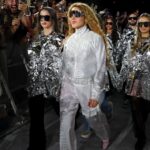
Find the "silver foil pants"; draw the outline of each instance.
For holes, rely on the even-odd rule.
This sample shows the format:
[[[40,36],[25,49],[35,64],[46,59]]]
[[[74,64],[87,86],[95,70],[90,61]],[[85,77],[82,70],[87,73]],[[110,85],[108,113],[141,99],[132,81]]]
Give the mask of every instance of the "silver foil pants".
[[[87,119],[93,129],[97,135],[101,140],[104,139],[109,139],[108,130],[108,126],[107,121],[105,116],[98,107],[94,108],[89,108],[88,106],[88,102],[90,97],[92,81],[88,79],[79,79],[73,80],[68,78],[64,80],[63,80],[60,103],[60,150],[77,150],[77,144],[75,132],[74,128],[75,122],[75,116],[78,109],[79,104],[81,105],[82,113]]]

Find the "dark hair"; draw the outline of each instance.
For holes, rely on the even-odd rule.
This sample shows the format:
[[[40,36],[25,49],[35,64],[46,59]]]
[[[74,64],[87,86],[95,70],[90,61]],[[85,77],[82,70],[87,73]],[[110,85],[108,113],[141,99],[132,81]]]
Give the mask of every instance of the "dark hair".
[[[55,32],[58,32],[58,26],[57,19],[57,15],[55,9],[54,9],[51,7],[45,7],[41,9],[39,13],[40,16],[41,11],[45,10],[50,14],[52,23],[53,23],[53,28]]]
[[[106,26],[105,26],[108,19],[111,19],[113,24],[112,25],[112,35],[111,33],[112,41],[113,45],[116,46],[116,44],[119,38],[119,35],[118,30],[116,25],[116,21],[112,15],[109,15],[105,17],[104,24],[104,31],[106,34]]]
[[[18,2],[28,3],[27,2],[27,0],[18,0]]]

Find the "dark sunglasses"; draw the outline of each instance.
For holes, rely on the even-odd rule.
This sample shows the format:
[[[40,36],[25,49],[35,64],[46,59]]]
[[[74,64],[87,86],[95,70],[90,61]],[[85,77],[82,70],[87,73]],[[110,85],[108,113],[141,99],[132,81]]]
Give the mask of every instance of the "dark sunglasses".
[[[69,16],[70,17],[72,17],[73,16],[78,18],[84,16],[84,13],[79,11],[75,11],[77,10],[73,11],[70,11]]]
[[[111,22],[106,22],[106,25],[113,25],[113,23]]]
[[[140,27],[144,26],[145,27],[149,27],[150,26],[150,22],[139,22],[138,25]]]
[[[129,17],[128,20],[137,20],[137,17]]]
[[[44,21],[50,21],[51,20],[51,16],[47,15],[40,15],[39,18],[39,20],[44,19]]]
[[[24,4],[26,3],[20,2],[17,4]]]

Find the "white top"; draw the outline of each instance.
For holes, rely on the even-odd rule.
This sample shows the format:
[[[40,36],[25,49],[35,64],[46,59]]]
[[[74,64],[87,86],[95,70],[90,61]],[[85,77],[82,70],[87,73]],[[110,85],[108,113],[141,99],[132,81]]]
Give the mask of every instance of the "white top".
[[[101,90],[103,87],[103,82],[104,76],[106,69],[106,53],[105,46],[103,40],[101,36],[94,32],[89,30],[86,26],[85,26],[78,29],[68,38],[64,44],[63,61],[63,75],[67,75],[66,74],[70,77],[75,81],[77,79],[79,83],[80,78],[83,82],[83,80],[91,80],[93,81],[92,92],[92,98],[99,99],[98,95],[99,95]]]

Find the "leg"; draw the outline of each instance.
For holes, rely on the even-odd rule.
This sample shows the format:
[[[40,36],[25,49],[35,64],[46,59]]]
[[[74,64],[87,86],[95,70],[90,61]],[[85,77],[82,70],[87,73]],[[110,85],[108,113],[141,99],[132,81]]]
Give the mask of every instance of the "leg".
[[[44,150],[46,149],[46,141],[44,125],[44,102],[45,104],[44,100],[43,95],[39,95],[41,96],[36,96],[32,98],[29,99],[29,107],[30,117],[30,121],[29,138],[29,148],[27,149],[31,150],[35,149]]]
[[[106,115],[108,121],[110,121],[112,119],[113,113],[113,104],[110,100],[109,102],[109,97],[108,93],[110,92],[105,92],[104,95],[104,99],[101,105],[101,109],[104,114]]]
[[[89,83],[90,84],[80,85],[80,84],[76,86],[76,90],[78,94],[78,99],[79,99],[82,111],[82,113],[86,118],[90,126],[95,132],[97,135],[102,141],[102,146],[103,150],[106,150],[107,146],[108,148],[109,142],[108,125],[107,120],[105,116],[101,111],[99,105],[94,108],[90,108],[88,105],[89,100],[91,96],[90,94],[91,92],[91,84]]]
[[[103,140],[104,139],[109,139],[109,133],[108,135],[109,127],[107,121],[107,120],[104,114],[100,111],[100,112],[97,113],[97,115],[87,118],[88,121],[90,125],[95,132],[99,138]]]
[[[84,118],[84,122],[83,120],[84,126],[84,128],[81,134],[81,137],[87,139],[85,138],[89,138],[93,132],[91,128],[87,119],[83,116]]]
[[[60,150],[77,150],[77,145],[75,131],[74,127],[75,125],[75,118],[79,105],[79,103],[76,97],[75,98],[75,94],[76,96],[74,86],[72,82],[69,80],[67,79],[63,82],[61,91],[60,106]]]
[[[136,150],[143,150],[145,143],[146,138],[145,133],[145,123],[147,119],[148,115],[148,114],[145,110],[146,106],[145,104],[145,100],[136,98],[134,97],[132,97],[131,100],[131,107],[133,119],[134,125],[135,136],[137,137],[137,141],[135,147]]]
[[[50,98],[49,96],[49,100],[53,107],[57,115],[60,116],[60,112],[59,107],[60,109],[59,103],[60,102],[56,100],[56,98],[51,96]]]
[[[90,125],[95,132],[97,136],[101,139],[102,143],[102,150],[106,150],[108,148],[109,144],[109,128],[106,117],[105,116],[101,111],[101,109],[97,114],[97,115],[87,118],[89,123],[90,123]]]
[[[62,102],[61,100],[60,105],[60,111],[61,109],[60,114],[60,150],[77,150],[77,145],[75,131],[74,127],[75,123],[75,119],[76,113],[78,109],[78,104],[74,104],[67,102]]]

